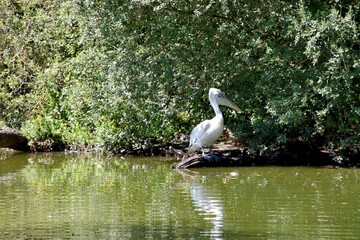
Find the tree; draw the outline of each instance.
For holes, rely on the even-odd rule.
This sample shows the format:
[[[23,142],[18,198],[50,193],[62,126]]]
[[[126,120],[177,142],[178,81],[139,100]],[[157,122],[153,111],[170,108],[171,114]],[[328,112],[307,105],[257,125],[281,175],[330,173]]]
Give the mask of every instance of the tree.
[[[169,141],[182,132],[188,133],[196,123],[212,114],[207,98],[208,87],[219,87],[244,110],[244,115],[234,115],[228,112],[226,122],[236,133],[242,143],[255,151],[271,150],[298,141],[318,147],[356,149],[359,138],[359,26],[360,3],[356,1],[302,1],[295,3],[287,1],[192,1],[100,1],[82,0],[75,2],[69,0],[62,3],[45,5],[32,0],[29,6],[20,1],[18,8],[10,1],[2,4],[15,17],[10,20],[3,15],[2,33],[14,31],[12,35],[6,34],[7,46],[15,46],[2,55],[2,59],[17,59],[22,63],[0,65],[5,71],[0,75],[6,84],[1,85],[3,118],[15,126],[23,125],[23,131],[33,139],[42,140],[50,138],[74,146],[84,145],[101,146],[114,151],[125,149],[142,149],[150,144],[149,137],[156,137],[158,141]],[[28,86],[12,100],[11,96],[19,86]],[[24,13],[22,17],[17,12],[19,7]],[[20,112],[13,111],[22,105]],[[24,54],[16,55],[14,49]]]

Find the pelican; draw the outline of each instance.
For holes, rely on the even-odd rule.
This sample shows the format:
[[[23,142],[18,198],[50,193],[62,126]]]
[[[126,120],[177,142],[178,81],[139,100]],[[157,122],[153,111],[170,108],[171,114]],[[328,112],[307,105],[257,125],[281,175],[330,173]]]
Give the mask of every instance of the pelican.
[[[241,111],[233,102],[229,100],[221,90],[214,88],[209,88],[209,101],[215,112],[215,116],[211,119],[206,120],[198,124],[192,131],[190,135],[190,141],[188,150],[188,154],[193,153],[200,149],[202,150],[202,154],[204,158],[210,161],[212,157],[217,161],[219,161],[219,157],[213,154],[211,146],[219,139],[223,132],[224,126],[224,119],[221,111],[219,105],[223,105],[232,108],[237,111]],[[210,155],[205,155],[204,151],[204,147],[210,147]]]

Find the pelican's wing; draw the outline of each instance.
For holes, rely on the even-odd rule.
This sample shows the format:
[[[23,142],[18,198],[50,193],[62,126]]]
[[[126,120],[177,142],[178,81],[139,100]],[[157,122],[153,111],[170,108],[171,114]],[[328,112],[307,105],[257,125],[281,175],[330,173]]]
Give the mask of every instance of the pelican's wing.
[[[191,151],[191,149],[203,135],[210,126],[210,120],[205,120],[197,125],[192,131],[190,135],[190,138],[189,151]],[[194,149],[195,150],[196,150],[201,147],[199,144],[198,148]]]

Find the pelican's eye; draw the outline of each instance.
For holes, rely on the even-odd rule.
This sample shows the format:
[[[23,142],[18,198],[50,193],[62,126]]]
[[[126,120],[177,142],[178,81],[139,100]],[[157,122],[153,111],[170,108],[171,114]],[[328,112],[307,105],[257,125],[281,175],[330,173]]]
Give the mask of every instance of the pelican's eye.
[[[219,93],[218,96],[219,98],[223,98],[223,94],[221,93]]]

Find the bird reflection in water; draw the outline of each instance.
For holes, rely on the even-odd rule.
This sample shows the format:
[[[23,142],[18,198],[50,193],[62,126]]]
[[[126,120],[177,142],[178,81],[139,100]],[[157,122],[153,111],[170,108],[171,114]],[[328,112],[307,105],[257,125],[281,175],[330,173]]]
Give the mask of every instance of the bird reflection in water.
[[[216,188],[207,187],[204,182],[212,177],[210,176],[202,176],[202,180],[200,184],[194,176],[199,173],[187,170],[186,169],[186,173],[183,169],[182,171],[178,171],[186,178],[190,178],[190,194],[193,206],[195,207],[195,210],[199,212],[202,217],[205,221],[209,221],[212,225],[211,229],[204,230],[199,233],[204,237],[208,237],[211,239],[223,239],[223,204],[220,193]]]

